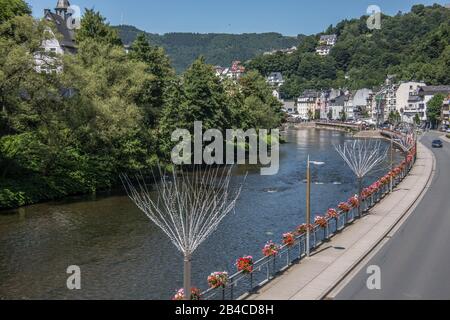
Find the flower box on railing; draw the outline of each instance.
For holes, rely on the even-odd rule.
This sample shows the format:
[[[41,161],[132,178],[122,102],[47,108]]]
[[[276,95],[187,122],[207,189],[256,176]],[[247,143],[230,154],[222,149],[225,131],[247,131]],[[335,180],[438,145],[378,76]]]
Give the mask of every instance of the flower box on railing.
[[[314,240],[310,243],[311,249],[315,249],[326,239],[331,237],[339,231],[345,228],[350,221],[355,219],[355,211],[359,206],[366,212],[388,194],[391,192],[391,183],[394,187],[403,180],[411,169],[415,160],[415,151],[413,148],[402,163],[370,186],[364,189],[359,198],[358,195],[351,198],[347,202],[343,202],[338,205],[339,210],[333,209],[329,209],[325,216],[316,216],[314,225],[301,224],[294,232],[290,232],[283,234],[283,245],[279,246],[270,241],[266,244],[262,250],[264,257],[254,263],[252,257],[248,256],[240,258],[236,261],[238,272],[228,278],[225,277],[226,272],[211,274],[208,280],[210,288],[205,292],[214,296],[213,292],[222,289],[223,299],[225,299],[225,289],[229,290],[229,296],[233,299],[235,288],[241,279],[250,279],[250,291],[246,291],[246,295],[255,288],[254,281],[259,282],[255,286],[259,286],[269,281],[277,271],[283,270],[291,265],[291,254],[298,244],[298,254],[297,259],[303,258],[306,254],[306,234],[309,229]],[[275,261],[281,261],[284,254],[286,255],[286,263],[280,264]],[[266,273],[264,281],[260,282],[257,278]],[[271,266],[273,262],[273,272],[270,272]],[[178,298],[183,297],[178,292]],[[335,222],[335,229],[333,232],[333,225]],[[317,233],[320,231],[325,231],[322,233]],[[319,236],[323,234],[323,239]],[[260,272],[264,270],[268,272]]]

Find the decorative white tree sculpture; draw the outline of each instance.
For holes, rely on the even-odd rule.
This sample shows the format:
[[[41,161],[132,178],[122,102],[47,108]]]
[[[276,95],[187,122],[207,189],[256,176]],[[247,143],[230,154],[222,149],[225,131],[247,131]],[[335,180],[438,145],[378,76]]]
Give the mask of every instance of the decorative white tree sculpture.
[[[194,166],[193,170],[189,172],[177,171],[167,175],[159,170],[161,178],[159,183],[154,176],[157,195],[157,200],[152,199],[149,191],[142,175],[135,177],[135,183],[126,175],[120,176],[130,198],[142,212],[165,233],[176,247],[184,256],[184,291],[186,301],[191,299],[191,256],[201,243],[205,241],[218,226],[225,216],[233,210],[242,188],[242,184],[232,189],[230,185],[232,167],[225,168],[221,167],[206,166],[202,167]]]
[[[353,141],[348,141],[341,145],[335,146],[335,149],[344,160],[353,172],[357,178],[358,184],[358,195],[360,201],[362,198],[362,179],[375,167],[383,162],[387,155],[388,148],[383,148],[383,147],[380,141],[355,140]],[[358,207],[358,214],[361,218],[361,204]]]

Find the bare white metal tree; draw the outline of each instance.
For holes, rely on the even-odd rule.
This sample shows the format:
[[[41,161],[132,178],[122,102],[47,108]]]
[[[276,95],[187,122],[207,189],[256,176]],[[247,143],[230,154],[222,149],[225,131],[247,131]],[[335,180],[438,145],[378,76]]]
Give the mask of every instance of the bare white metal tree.
[[[142,175],[135,176],[133,181],[126,175],[120,176],[130,198],[140,210],[164,232],[184,257],[184,291],[186,300],[191,300],[191,259],[194,252],[216,229],[225,216],[234,209],[242,188],[242,184],[233,188],[230,184],[232,167],[194,166],[193,171],[185,172],[181,169],[169,175],[159,169],[160,182],[155,181],[156,200],[152,196]]]
[[[358,184],[358,196],[361,201],[362,197],[362,180],[372,169],[383,162],[387,155],[388,149],[383,147],[380,141],[366,140],[356,140],[352,141],[348,141],[341,145],[335,146],[335,149],[344,160],[353,172],[357,178]],[[361,217],[361,205],[358,208],[358,216]]]

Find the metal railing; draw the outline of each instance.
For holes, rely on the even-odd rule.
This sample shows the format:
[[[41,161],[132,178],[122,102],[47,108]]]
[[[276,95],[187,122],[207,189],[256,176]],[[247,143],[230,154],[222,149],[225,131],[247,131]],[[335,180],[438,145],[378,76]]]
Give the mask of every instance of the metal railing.
[[[256,292],[257,290],[293,265],[299,263],[306,255],[306,234],[296,235],[293,245],[285,245],[280,248],[276,256],[264,257],[253,263],[253,271],[250,273],[238,272],[230,276],[225,287],[208,289],[201,294],[202,299],[207,300],[227,300],[242,299]],[[311,252],[317,251],[320,246],[328,241],[358,219],[358,207],[355,207],[346,213],[339,209],[337,218],[326,218],[327,223],[324,228],[317,225],[314,226],[310,234],[310,248]],[[416,158],[414,156],[413,160],[405,165],[400,174],[393,178],[393,187],[392,189],[389,182],[381,186],[378,190],[368,197],[360,201],[362,216],[368,215],[370,210],[393,190],[408,174],[415,162]]]

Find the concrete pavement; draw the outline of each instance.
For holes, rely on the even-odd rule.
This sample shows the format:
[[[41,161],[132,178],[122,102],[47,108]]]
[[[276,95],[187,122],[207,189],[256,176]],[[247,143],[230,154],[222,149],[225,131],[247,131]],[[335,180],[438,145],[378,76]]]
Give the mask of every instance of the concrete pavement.
[[[450,269],[450,163],[450,143],[444,138],[444,149],[432,149],[436,159],[436,172],[428,191],[409,217],[375,255],[364,262],[364,266],[336,295],[336,299],[350,299],[365,300],[384,299],[388,300],[395,299],[407,300],[412,299],[450,299],[450,281],[447,274]],[[381,269],[381,290],[368,290],[365,284],[367,277],[365,270],[366,265],[378,265]],[[430,146],[432,140],[441,137],[441,133],[431,132],[426,134],[422,141],[425,145]]]
[[[350,226],[321,247],[309,258],[303,259],[298,265],[294,265],[283,274],[270,282],[256,293],[246,298],[250,300],[307,300],[322,299],[334,289],[336,285],[358,265],[385,237],[389,232],[402,218],[423,192],[433,172],[433,157],[430,151],[420,144],[418,150],[418,159],[409,176],[389,195],[380,203],[371,210],[371,214],[366,216]]]

